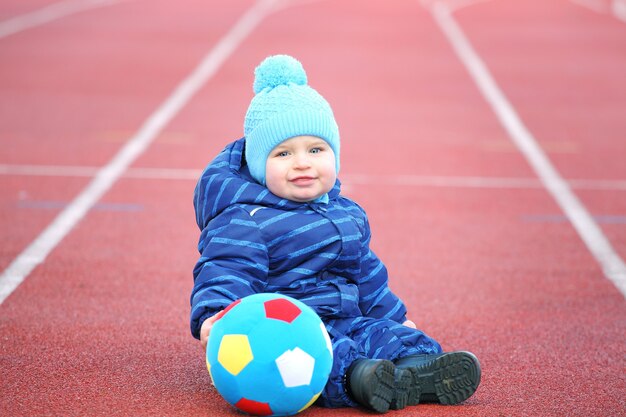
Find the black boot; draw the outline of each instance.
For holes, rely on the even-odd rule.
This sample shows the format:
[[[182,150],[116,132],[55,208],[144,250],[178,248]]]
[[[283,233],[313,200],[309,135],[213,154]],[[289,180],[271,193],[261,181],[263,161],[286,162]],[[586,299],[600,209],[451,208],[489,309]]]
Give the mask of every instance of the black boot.
[[[404,408],[408,400],[408,391],[411,381],[411,373],[404,370],[397,369],[391,361],[378,359],[361,359],[353,362],[347,373],[347,383],[348,391],[354,400],[362,406],[380,413],[386,413],[393,403],[394,407]]]
[[[412,382],[409,389],[407,405],[416,405],[421,402],[433,402],[448,405],[458,404],[473,395],[480,383],[481,371],[479,361],[472,353],[459,351],[432,355],[421,355],[409,356],[396,361],[397,368],[409,371],[412,376]]]

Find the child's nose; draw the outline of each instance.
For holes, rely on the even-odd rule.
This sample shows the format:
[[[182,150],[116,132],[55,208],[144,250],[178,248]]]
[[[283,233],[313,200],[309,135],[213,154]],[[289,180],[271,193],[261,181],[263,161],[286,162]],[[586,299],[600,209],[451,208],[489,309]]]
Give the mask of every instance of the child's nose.
[[[297,154],[296,156],[294,165],[298,168],[306,168],[310,166],[311,164],[310,158],[308,154],[304,153],[300,154]]]

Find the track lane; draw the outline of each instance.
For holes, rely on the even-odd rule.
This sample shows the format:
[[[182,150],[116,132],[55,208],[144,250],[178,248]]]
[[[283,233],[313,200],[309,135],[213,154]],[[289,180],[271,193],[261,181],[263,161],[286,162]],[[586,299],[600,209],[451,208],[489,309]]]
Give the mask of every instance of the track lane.
[[[151,13],[145,13],[143,2],[133,1],[68,17],[0,41],[0,90],[0,161],[11,164],[83,165],[102,166],[132,136],[137,127],[206,51],[250,3],[246,1],[233,2],[217,16],[208,12],[196,13],[190,8],[167,9],[168,2],[151,2]],[[54,201],[60,204],[69,203],[72,198],[65,191],[70,190],[66,179],[37,181],[3,178],[10,183],[3,190],[3,198],[7,198],[0,224],[5,236],[16,236],[3,246],[2,270],[40,233],[52,210],[25,209],[21,200],[27,198],[36,201]],[[26,5],[30,11],[51,2],[3,2],[2,10],[16,12]],[[188,5],[210,7],[210,3],[196,1]],[[168,50],[167,59],[161,59],[164,50]]]
[[[259,1],[244,14],[228,31],[190,74],[186,76],[168,97],[143,123],[139,129],[108,163],[99,170],[94,178],[24,250],[11,263],[0,275],[0,302],[4,301],[38,265],[44,262],[49,253],[55,248],[117,180],[127,168],[150,144],[168,122],[212,75],[256,25],[261,21],[271,5],[273,1]]]
[[[151,13],[146,13],[142,1],[132,1],[66,18],[22,34],[19,39],[6,39],[0,42],[0,58],[4,63],[0,70],[0,85],[2,89],[0,122],[3,127],[0,139],[0,158],[4,161],[19,163],[83,165],[104,165],[136,131],[138,127],[202,58],[207,51],[207,45],[213,45],[251,3],[247,1],[233,2],[217,16],[210,14],[211,2],[204,5],[210,10],[194,14],[192,6],[200,4],[197,0],[185,8],[168,8],[168,2],[151,2]],[[167,51],[167,59],[162,59],[163,50]]]
[[[626,122],[618,110],[626,101],[626,85],[621,75],[626,69],[626,59],[620,51],[626,50],[626,26],[615,20],[608,21],[571,3],[559,5],[538,3],[510,4],[504,1],[477,4],[459,12],[459,20],[466,23],[468,36],[476,39],[479,52],[520,115],[523,122],[537,139],[540,146],[547,145],[549,156],[557,170],[566,178],[626,178],[626,168],[620,156],[626,154],[626,146],[620,133],[626,131]],[[595,225],[591,221],[578,225],[582,237],[606,269],[605,273],[626,295],[626,249],[620,239],[613,249],[602,243],[603,237],[594,232],[600,239],[588,234],[595,229],[611,235],[618,233],[610,223]],[[623,195],[614,194],[615,206],[623,205]],[[619,214],[610,211],[591,213],[599,217]],[[506,45],[516,53],[501,50]],[[551,148],[550,143],[558,143],[561,147]],[[489,18],[490,25],[479,24]],[[559,32],[555,34],[554,25],[558,25]],[[584,206],[592,201],[581,201]],[[494,20],[492,14],[500,17]]]

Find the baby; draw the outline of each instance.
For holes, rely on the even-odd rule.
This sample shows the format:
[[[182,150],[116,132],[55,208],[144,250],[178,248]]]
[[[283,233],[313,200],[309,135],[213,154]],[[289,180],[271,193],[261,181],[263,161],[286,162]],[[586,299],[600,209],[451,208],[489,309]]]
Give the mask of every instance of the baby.
[[[307,76],[300,62],[290,56],[276,55],[267,58],[255,69],[254,95],[244,121],[244,137],[228,145],[205,169],[195,189],[194,202],[197,223],[201,231],[198,247],[201,255],[194,269],[194,285],[191,296],[191,333],[205,345],[217,314],[235,300],[257,293],[279,293],[293,297],[312,307],[324,322],[331,339],[334,357],[330,378],[317,403],[327,407],[361,406],[380,413],[424,402],[458,404],[475,393],[480,381],[480,366],[475,356],[468,352],[443,352],[439,344],[421,331],[406,317],[406,305],[389,289],[387,268],[370,249],[370,229],[366,213],[353,201],[341,195],[337,175],[340,165],[340,139],[333,113],[325,99],[308,85]]]

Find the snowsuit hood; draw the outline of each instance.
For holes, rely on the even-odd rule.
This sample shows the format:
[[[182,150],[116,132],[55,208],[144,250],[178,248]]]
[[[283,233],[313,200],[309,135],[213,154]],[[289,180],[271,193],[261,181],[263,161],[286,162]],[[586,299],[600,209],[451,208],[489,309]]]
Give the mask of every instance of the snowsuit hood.
[[[250,174],[244,157],[245,147],[245,137],[226,146],[222,152],[207,166],[197,184],[194,193],[194,206],[196,214],[196,222],[200,230],[204,229],[212,219],[234,204],[252,204],[276,208],[291,209],[314,203],[302,203],[281,198],[273,194],[264,186],[256,182]],[[338,179],[328,194],[329,200],[336,199],[340,193],[340,183]]]

